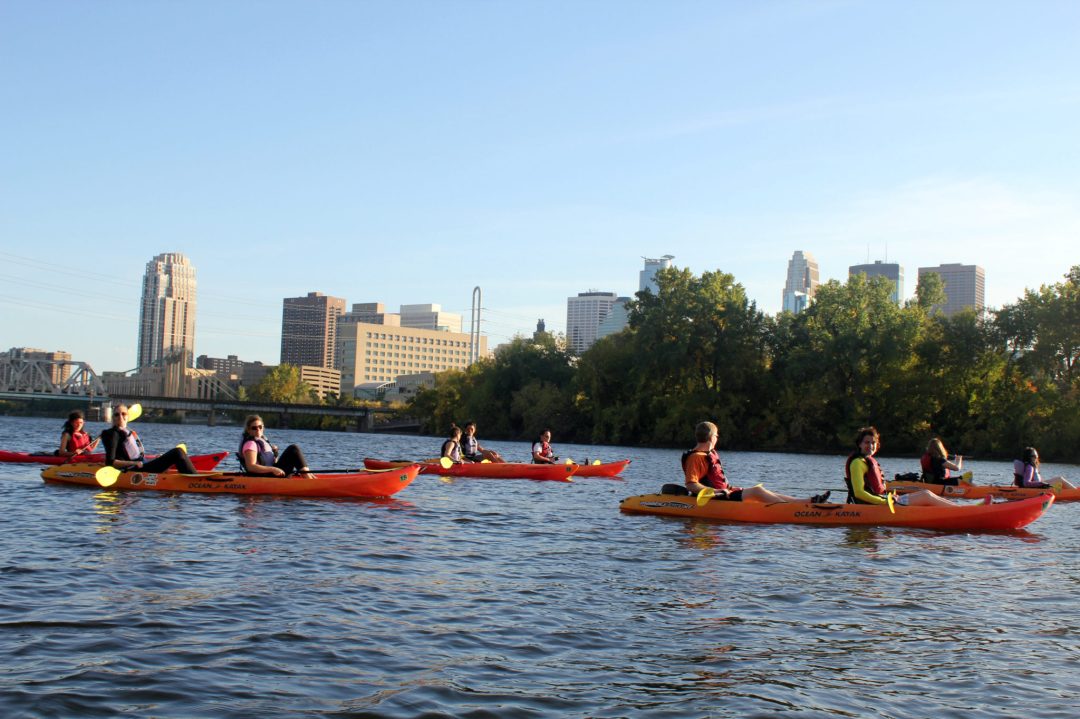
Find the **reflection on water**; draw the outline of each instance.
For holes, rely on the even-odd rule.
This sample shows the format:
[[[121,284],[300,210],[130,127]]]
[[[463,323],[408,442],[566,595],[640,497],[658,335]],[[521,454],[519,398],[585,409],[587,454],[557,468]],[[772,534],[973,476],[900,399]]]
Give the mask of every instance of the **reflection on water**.
[[[421,478],[389,500],[319,500],[122,492],[45,486],[33,468],[0,467],[5,531],[0,536],[0,663],[0,707],[3,716],[413,717],[418,716],[891,716],[1072,716],[1075,712],[1078,608],[1074,595],[1080,579],[1076,506],[1056,505],[1027,532],[980,535],[897,529],[747,525],[618,514],[618,500],[678,480],[678,451],[559,446],[562,455],[633,459],[623,482],[584,478],[573,483]],[[842,468],[843,458],[728,452],[724,461],[737,482],[807,495]],[[355,466],[362,457],[430,456],[439,439],[277,431],[278,444],[298,442],[320,466]],[[148,425],[141,434],[153,452],[184,441],[194,453],[236,447],[236,428]],[[0,419],[0,435],[30,448],[56,433],[56,421]],[[528,443],[484,442],[505,455],[524,460]],[[910,460],[883,460],[886,471],[901,471]],[[1080,475],[1076,468],[1058,468],[1054,473]]]

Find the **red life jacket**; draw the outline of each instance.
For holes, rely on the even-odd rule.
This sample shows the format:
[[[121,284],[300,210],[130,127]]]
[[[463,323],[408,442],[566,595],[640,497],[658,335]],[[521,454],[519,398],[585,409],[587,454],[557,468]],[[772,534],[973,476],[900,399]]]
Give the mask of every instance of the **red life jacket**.
[[[921,458],[922,476],[922,481],[933,483],[942,483],[949,479],[951,475],[949,469],[944,466],[945,459],[932,457],[929,453],[925,453]]]
[[[845,480],[848,490],[848,503],[859,503],[853,489],[850,467],[853,461],[860,458],[864,460],[867,466],[867,471],[864,477],[864,487],[869,493],[882,496],[886,493],[886,486],[880,466],[872,456],[864,456],[857,452],[853,452],[848,458],[845,467]]]
[[[85,432],[80,432],[76,433],[72,433],[68,445],[68,450],[74,452],[88,447],[91,443],[91,439],[89,434]]]
[[[708,471],[704,477],[697,478],[697,481],[701,484],[712,488],[718,491],[733,489],[729,487],[718,453],[714,450],[707,453],[696,450],[689,450],[684,452],[681,458],[681,463],[684,470],[687,460],[691,454],[699,453],[705,455],[708,461],[709,467]]]

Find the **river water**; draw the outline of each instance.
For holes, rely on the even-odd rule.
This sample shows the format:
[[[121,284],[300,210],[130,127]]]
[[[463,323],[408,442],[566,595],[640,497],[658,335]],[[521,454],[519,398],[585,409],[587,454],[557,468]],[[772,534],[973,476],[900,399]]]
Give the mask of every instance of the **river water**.
[[[678,480],[678,451],[561,445],[553,440],[562,457],[634,460],[621,481],[582,478],[573,483],[421,478],[390,500],[323,500],[131,493],[43,485],[34,465],[0,465],[0,716],[6,717],[680,717],[1075,717],[1080,709],[1078,505],[1058,504],[1026,531],[1004,534],[949,534],[918,530],[736,525],[619,514],[618,500]],[[843,457],[732,452],[724,455],[732,479],[803,495],[829,488],[841,496]],[[276,444],[300,443],[314,468],[356,467],[362,457],[420,457],[435,454],[439,439],[281,430],[269,433]],[[139,428],[150,452],[184,442],[193,453],[235,449],[240,428],[143,424]],[[0,418],[0,448],[37,450],[58,439],[60,420]],[[980,482],[1009,481],[1008,463],[965,461]],[[513,460],[527,458],[526,443],[483,442]],[[883,458],[886,473],[915,470],[915,459]],[[1047,465],[1043,472],[1080,480],[1080,466]]]

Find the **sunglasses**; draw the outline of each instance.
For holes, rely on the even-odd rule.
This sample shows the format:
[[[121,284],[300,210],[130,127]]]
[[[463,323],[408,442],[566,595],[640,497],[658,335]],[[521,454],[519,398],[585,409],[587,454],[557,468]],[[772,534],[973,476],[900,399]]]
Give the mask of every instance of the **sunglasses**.
[[[255,430],[259,430],[264,428],[264,425],[259,424],[261,425],[251,425],[250,424],[249,429]]]

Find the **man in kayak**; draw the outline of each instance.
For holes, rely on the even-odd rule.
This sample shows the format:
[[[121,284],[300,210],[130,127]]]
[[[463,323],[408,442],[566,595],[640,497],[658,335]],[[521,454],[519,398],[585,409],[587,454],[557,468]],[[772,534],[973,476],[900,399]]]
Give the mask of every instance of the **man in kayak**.
[[[67,420],[63,426],[59,448],[55,454],[59,456],[70,457],[92,452],[99,442],[100,438],[92,440],[89,434],[84,431],[85,420],[81,411],[75,410],[70,413]]]
[[[112,416],[112,427],[103,431],[100,438],[105,452],[105,465],[126,471],[140,471],[150,473],[159,473],[175,467],[179,472],[190,474],[198,473],[183,447],[176,447],[152,460],[147,461],[141,440],[136,432],[127,428],[128,406],[121,404],[114,408]]]
[[[855,442],[856,450],[848,457],[845,467],[845,480],[848,490],[847,502],[858,504],[884,504],[888,502],[884,475],[879,464],[873,456],[880,448],[880,436],[875,427],[862,427],[858,432]],[[925,489],[898,496],[895,500],[897,504],[911,506],[959,506]],[[989,495],[984,501],[985,505],[992,503],[993,497]]]
[[[718,438],[718,428],[714,423],[706,421],[698,424],[695,428],[695,439],[697,443],[694,448],[683,453],[681,460],[684,473],[686,490],[695,495],[708,488],[716,492],[714,499],[733,501],[749,500],[766,503],[785,502],[803,502],[818,503],[825,502],[831,493],[828,491],[805,500],[772,492],[759,485],[745,489],[729,486],[719,456],[715,449]]]
[[[551,431],[548,429],[543,429],[539,435],[537,441],[533,443],[531,451],[532,455],[532,462],[535,464],[556,464],[559,458],[555,456],[552,448],[550,444],[551,436]]]

